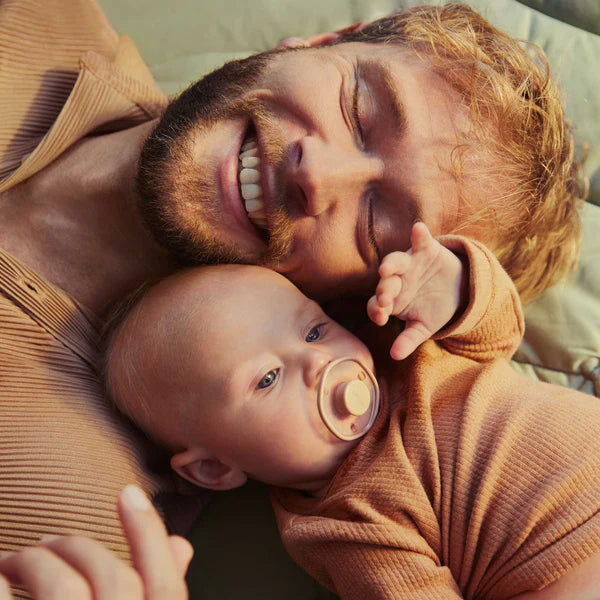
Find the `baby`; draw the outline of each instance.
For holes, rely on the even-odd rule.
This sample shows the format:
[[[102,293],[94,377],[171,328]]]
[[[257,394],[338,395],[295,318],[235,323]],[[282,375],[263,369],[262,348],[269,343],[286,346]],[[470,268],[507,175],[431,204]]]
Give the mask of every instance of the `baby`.
[[[164,280],[144,295],[114,332],[107,353],[107,386],[117,405],[145,431],[172,452],[171,466],[183,477],[199,485],[220,490],[241,486],[250,476],[274,486],[272,496],[283,541],[293,557],[319,581],[344,598],[528,598],[597,598],[600,554],[600,407],[591,396],[521,378],[507,363],[522,337],[523,323],[518,297],[509,279],[490,252],[481,245],[459,237],[432,238],[424,223],[413,225],[410,251],[389,253],[381,262],[378,288],[366,307],[371,320],[382,326],[392,314],[407,324],[391,346],[390,355],[401,362],[382,361],[375,381],[372,355],[361,341],[326,316],[322,309],[280,275],[259,267],[229,265],[189,270]]]

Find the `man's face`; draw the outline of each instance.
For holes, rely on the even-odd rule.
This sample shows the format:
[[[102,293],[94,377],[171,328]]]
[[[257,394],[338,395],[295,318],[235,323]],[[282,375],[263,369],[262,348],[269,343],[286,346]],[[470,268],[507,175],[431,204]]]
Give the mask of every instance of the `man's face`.
[[[227,112],[208,123],[195,125],[191,139],[191,164],[185,165],[199,177],[198,200],[210,206],[195,225],[200,242],[209,245],[218,259],[269,264],[295,282],[306,294],[322,298],[349,291],[367,291],[375,284],[378,261],[390,251],[408,249],[410,228],[416,219],[424,220],[434,235],[451,231],[459,221],[458,183],[452,170],[452,151],[462,142],[470,126],[466,109],[461,104],[457,93],[422,60],[395,45],[349,43],[336,46],[281,53],[268,62],[254,83],[232,100]],[[249,161],[242,179],[252,184],[240,183],[242,145],[255,138],[254,160]],[[268,249],[267,239],[278,248]]]

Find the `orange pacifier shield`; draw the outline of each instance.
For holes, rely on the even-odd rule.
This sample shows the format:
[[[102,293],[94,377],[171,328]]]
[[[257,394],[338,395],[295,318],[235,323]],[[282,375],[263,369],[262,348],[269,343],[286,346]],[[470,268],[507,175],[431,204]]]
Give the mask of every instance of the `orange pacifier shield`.
[[[318,395],[318,407],[321,418],[331,432],[337,437],[343,440],[352,440],[363,436],[373,425],[379,409],[379,389],[376,379],[369,369],[358,360],[349,356],[329,363],[323,371],[319,384]]]

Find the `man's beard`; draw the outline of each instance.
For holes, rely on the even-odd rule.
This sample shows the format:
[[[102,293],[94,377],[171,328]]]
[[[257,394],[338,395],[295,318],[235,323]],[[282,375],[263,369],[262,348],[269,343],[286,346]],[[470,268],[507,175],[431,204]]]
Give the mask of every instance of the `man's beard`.
[[[164,246],[183,264],[253,263],[275,267],[288,255],[291,245],[291,227],[278,168],[285,159],[285,146],[265,104],[256,98],[249,100],[242,99],[256,84],[274,53],[266,53],[228,63],[192,85],[170,104],[157,126],[143,146],[137,178],[139,195],[138,210],[157,240]],[[269,212],[269,232],[264,232],[267,248],[260,257],[248,256],[236,243],[225,243],[215,238],[212,228],[223,219],[221,206],[213,200],[217,197],[216,183],[212,177],[217,165],[198,165],[194,158],[194,140],[199,140],[222,120],[248,116],[261,132],[261,138],[264,142],[261,149],[268,163],[274,166],[276,197]]]

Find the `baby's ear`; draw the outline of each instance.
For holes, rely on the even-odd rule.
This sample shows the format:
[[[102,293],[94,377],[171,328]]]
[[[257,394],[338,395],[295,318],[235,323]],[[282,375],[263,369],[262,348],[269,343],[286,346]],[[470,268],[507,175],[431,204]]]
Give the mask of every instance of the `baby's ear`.
[[[225,464],[202,448],[190,448],[175,455],[171,459],[171,466],[180,476],[196,485],[215,490],[226,490],[236,488],[246,483],[247,477],[245,473],[239,469]]]

